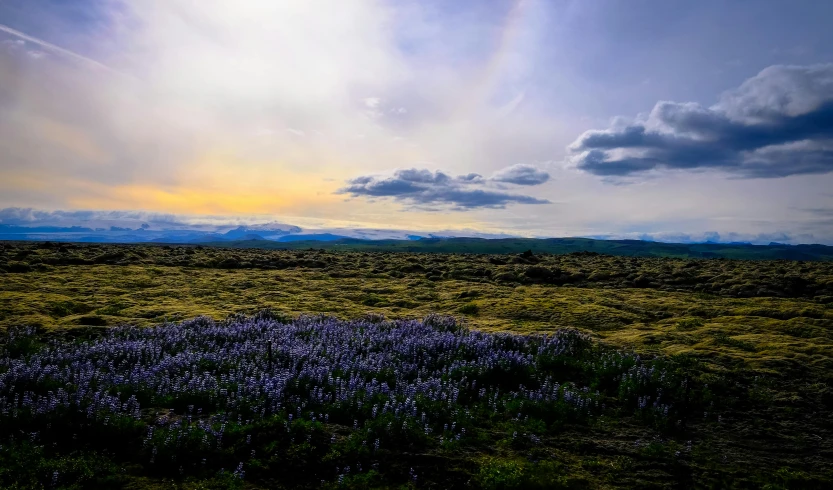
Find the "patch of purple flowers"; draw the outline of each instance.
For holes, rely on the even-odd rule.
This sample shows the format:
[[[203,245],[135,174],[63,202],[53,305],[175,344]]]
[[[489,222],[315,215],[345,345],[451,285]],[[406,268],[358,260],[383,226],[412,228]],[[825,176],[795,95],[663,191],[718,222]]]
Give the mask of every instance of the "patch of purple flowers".
[[[121,327],[110,329],[98,339],[80,343],[53,341],[32,354],[0,356],[0,424],[11,424],[70,413],[92,424],[109,424],[111,415],[144,423],[142,442],[150,462],[158,460],[158,448],[194,447],[217,450],[227,445],[228,423],[240,428],[274,414],[283,417],[281,425],[294,442],[293,419],[339,424],[359,432],[378,420],[382,429],[362,435],[362,449],[376,453],[387,447],[391,432],[414,430],[427,439],[466,441],[466,426],[475,427],[475,417],[498,418],[523,424],[532,418],[559,416],[581,421],[605,410],[603,399],[614,397],[638,410],[650,409],[666,417],[670,405],[664,401],[661,388],[667,374],[632,355],[610,349],[588,358],[578,356],[590,343],[587,335],[567,328],[545,336],[471,331],[458,325],[453,318],[430,316],[422,320],[386,321],[377,317],[347,322],[324,316],[304,317],[285,323],[261,315],[216,322],[206,317],[149,328]],[[611,384],[606,393],[577,385],[560,375],[578,367]],[[11,334],[14,341],[34,335],[32,330],[16,330]],[[241,437],[250,455],[253,433]],[[245,462],[240,462],[233,474],[244,478]],[[532,433],[526,437],[536,445],[541,440]]]

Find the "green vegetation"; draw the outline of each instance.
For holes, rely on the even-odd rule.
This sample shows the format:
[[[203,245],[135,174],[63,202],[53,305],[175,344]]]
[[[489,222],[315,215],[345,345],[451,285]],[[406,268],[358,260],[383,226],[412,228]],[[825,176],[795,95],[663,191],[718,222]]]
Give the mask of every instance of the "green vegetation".
[[[786,245],[774,243],[766,245],[697,243],[691,244],[652,242],[637,240],[600,240],[585,238],[560,238],[540,239],[518,238],[494,239],[472,238],[425,238],[418,240],[363,240],[346,238],[327,242],[317,241],[279,242],[267,240],[249,240],[210,242],[205,245],[227,248],[247,248],[301,250],[310,248],[343,251],[384,252],[419,252],[464,254],[517,254],[529,250],[537,254],[565,254],[581,252],[590,252],[622,256],[689,258],[715,258],[738,259],[828,261],[833,260],[833,247],[822,245]]]
[[[585,252],[553,256],[534,249],[529,253],[481,255],[335,251],[328,249],[273,250],[178,246],[3,243],[0,250],[0,330],[17,325],[36,325],[41,338],[7,346],[17,355],[35,351],[52,338],[87,340],[109,326],[124,324],[146,326],[207,315],[220,320],[234,313],[252,314],[268,307],[278,317],[323,313],[347,320],[381,313],[388,318],[421,318],[433,312],[458,316],[471,328],[492,332],[549,333],[572,326],[588,334],[599,347],[633,351],[647,358],[664,359],[699,386],[713,386],[716,417],[691,416],[680,434],[671,435],[635,417],[600,417],[588,425],[567,424],[544,437],[541,444],[527,447],[514,440],[512,423],[500,422],[478,432],[481,442],[464,448],[439,446],[398,455],[391,465],[442,468],[419,481],[476,488],[675,488],[696,480],[696,488],[830,488],[833,469],[833,263],[611,256]],[[87,482],[76,488],[234,488],[242,483],[227,477],[196,480],[140,474],[96,452],[79,452],[54,458],[22,437],[0,451],[0,477],[11,468],[25,468],[34,475],[52,468]],[[341,488],[384,488],[385,468],[367,470],[343,480]],[[110,475],[105,482],[94,475]]]

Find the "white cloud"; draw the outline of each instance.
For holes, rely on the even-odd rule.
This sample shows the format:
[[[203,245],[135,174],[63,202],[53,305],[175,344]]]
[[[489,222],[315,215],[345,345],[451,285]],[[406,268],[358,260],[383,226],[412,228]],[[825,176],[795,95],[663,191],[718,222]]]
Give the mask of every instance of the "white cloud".
[[[377,97],[370,97],[363,99],[365,106],[371,109],[376,109],[381,101],[382,100]]]

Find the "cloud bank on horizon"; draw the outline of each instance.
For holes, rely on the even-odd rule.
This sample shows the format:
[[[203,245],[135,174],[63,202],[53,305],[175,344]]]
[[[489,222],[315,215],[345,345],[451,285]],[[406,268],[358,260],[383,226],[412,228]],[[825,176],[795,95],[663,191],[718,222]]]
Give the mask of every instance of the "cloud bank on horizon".
[[[496,2],[421,0],[284,1],[98,0],[8,0],[0,3],[0,206],[5,214],[30,213],[29,225],[48,218],[55,226],[83,221],[84,214],[133,230],[139,216],[175,216],[189,226],[235,226],[274,222],[324,230],[408,230],[505,236],[677,237],[684,241],[718,236],[722,242],[744,240],[833,243],[833,29],[833,4],[803,0],[728,4],[709,0],[682,6],[656,0],[613,2],[511,0]]]
[[[29,208],[0,208],[0,240],[43,240],[97,242],[124,242],[199,243],[230,240],[261,239],[279,241],[292,241],[300,239],[327,240],[347,237],[370,240],[388,239],[407,240],[437,237],[509,238],[516,237],[553,238],[549,236],[516,235],[504,233],[490,233],[472,229],[440,229],[431,231],[397,228],[366,228],[345,223],[335,226],[313,222],[306,228],[260,216],[238,216],[234,217],[182,215],[129,211],[58,210],[48,211]],[[675,243],[747,243],[763,245],[772,243],[791,244],[811,243],[814,237],[808,235],[793,235],[781,232],[751,234],[732,232],[722,234],[714,231],[700,233],[638,232],[630,232],[580,235],[587,238],[610,240],[626,239]],[[832,224],[833,210],[807,210],[823,216]]]
[[[424,237],[450,237],[506,238],[513,236],[505,233],[489,233],[471,229],[437,230],[430,234],[420,230],[353,226],[349,223],[324,223],[311,221],[305,228],[283,222],[279,222],[268,216],[207,216],[129,211],[60,210],[48,211],[29,208],[0,208],[0,240],[42,240],[100,242],[122,242],[201,243],[215,241],[257,239],[284,241],[292,241],[300,239],[328,240],[346,237],[371,240],[382,239],[397,239],[406,240]]]

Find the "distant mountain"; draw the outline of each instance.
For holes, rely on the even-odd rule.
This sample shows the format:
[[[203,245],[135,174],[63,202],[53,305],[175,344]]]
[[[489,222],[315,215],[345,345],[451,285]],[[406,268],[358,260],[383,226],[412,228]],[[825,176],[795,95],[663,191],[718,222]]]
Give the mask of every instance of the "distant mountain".
[[[327,242],[340,240],[351,239],[350,237],[328,233],[321,233],[317,234],[304,234],[288,235],[280,237],[275,241],[282,243],[304,241]],[[373,240],[365,240],[369,242]]]
[[[701,243],[708,244],[731,245],[752,245],[752,243],[748,242],[741,241],[723,242],[716,241],[710,240],[705,240],[707,241]],[[771,242],[770,245],[783,245],[775,242]]]
[[[227,239],[251,239],[246,237],[269,235],[273,237],[280,236],[282,237],[290,234],[295,230],[272,229],[254,229],[244,226],[240,226],[228,231],[221,236]],[[298,231],[302,230],[299,228],[295,227]]]
[[[229,239],[239,238],[243,237],[248,233],[246,227],[242,226],[229,231],[222,235]]]
[[[752,245],[745,242],[723,243],[714,242],[696,243],[672,243],[643,240],[625,240],[586,238],[483,238],[442,236],[437,234],[419,235],[412,231],[334,229],[303,233],[300,227],[278,223],[268,223],[257,225],[219,226],[193,225],[196,229],[184,228],[164,228],[160,226],[136,223],[129,226],[110,225],[106,227],[35,225],[0,224],[0,240],[24,240],[99,243],[138,243],[203,244],[226,247],[249,247],[281,249],[318,248],[345,250],[499,254],[524,252],[561,254],[577,252],[593,252],[613,255],[700,258],[777,259],[798,260],[833,260],[833,247],[821,245],[790,245],[773,242],[766,245]]]

